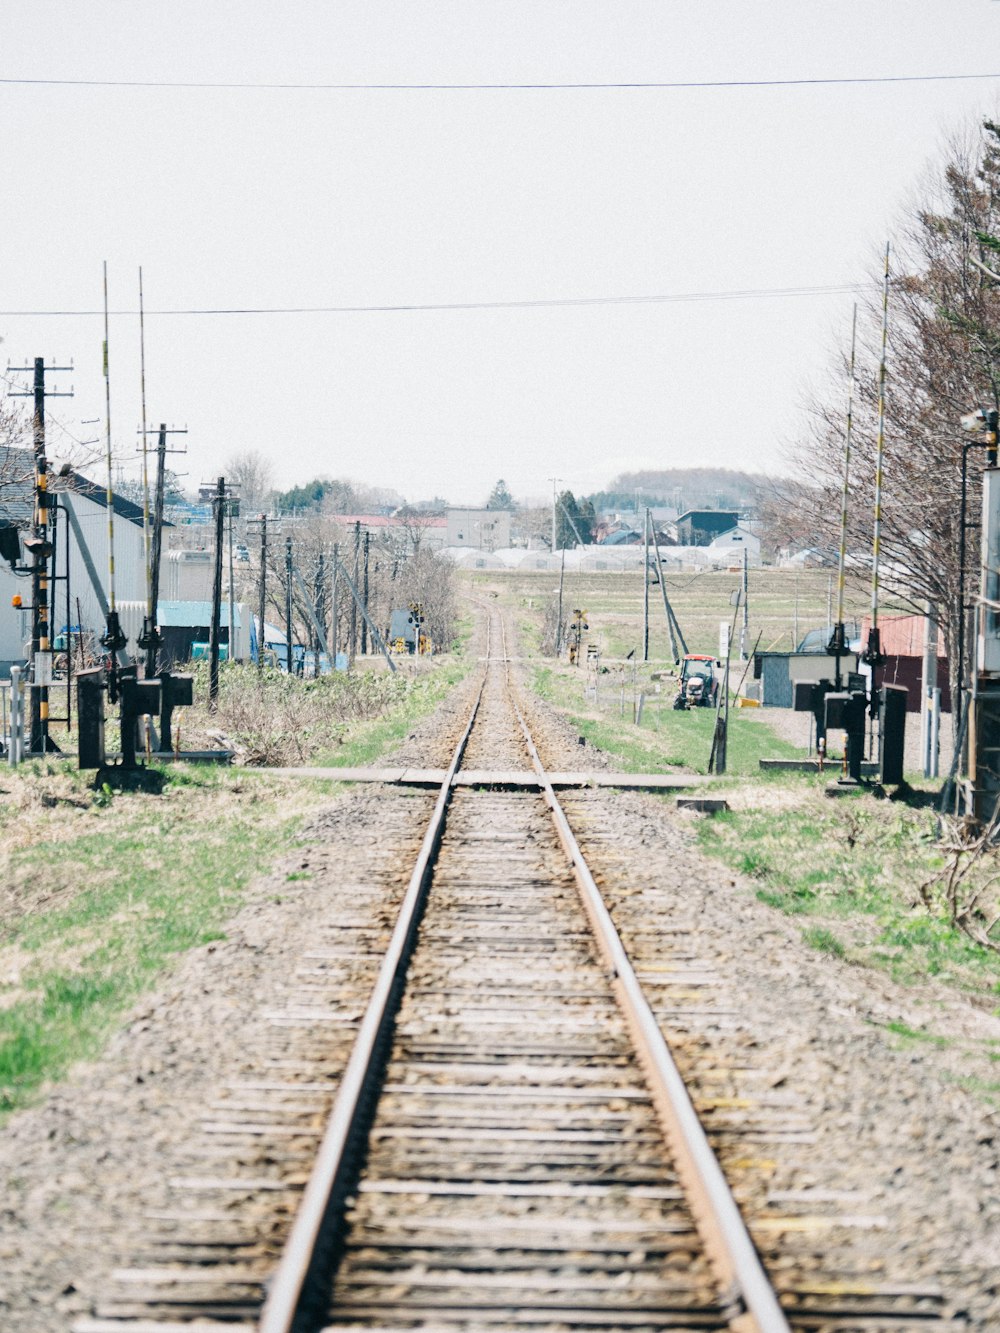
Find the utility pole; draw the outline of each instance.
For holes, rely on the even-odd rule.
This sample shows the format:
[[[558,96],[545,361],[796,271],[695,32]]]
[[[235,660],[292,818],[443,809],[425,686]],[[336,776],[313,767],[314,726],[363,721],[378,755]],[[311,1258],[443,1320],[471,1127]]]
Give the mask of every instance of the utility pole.
[[[32,559],[32,679],[34,687],[30,692],[30,753],[45,755],[49,749],[49,709],[48,686],[51,679],[51,652],[48,561],[53,549],[48,532],[49,515],[52,499],[48,491],[48,467],[46,458],[44,405],[46,397],[70,397],[73,392],[46,391],[44,358],[36,357],[32,366],[10,368],[18,372],[33,372],[33,390],[15,391],[12,396],[32,397],[34,401],[33,426],[34,466],[34,505],[31,536],[23,542]],[[72,364],[68,367],[48,367],[53,372],[72,372]]]
[[[325,636],[325,563],[324,554],[321,548],[318,558],[314,578],[313,590],[314,610],[315,617]],[[318,633],[315,637],[314,658],[314,675],[318,678],[320,674],[320,646]]]
[[[217,482],[216,494],[213,498],[215,533],[212,609],[209,656],[209,706],[212,711],[216,710],[219,684],[219,645],[221,629],[221,601],[224,523],[226,497],[225,478],[220,476]]]
[[[886,244],[882,304],[881,349],[878,382],[878,393],[872,553],[871,622],[867,643],[861,659],[871,667],[870,696],[870,712],[873,719],[877,711],[878,691],[878,669],[885,660],[882,652],[878,622],[880,603],[880,556],[882,520],[883,467],[885,432],[886,369],[888,330],[888,308],[890,277],[890,245]]]
[[[556,487],[558,482],[563,479],[553,477],[548,479],[552,484],[553,489],[552,508],[551,543],[551,552],[554,554],[557,548],[557,521],[556,516],[557,500]]]
[[[563,550],[560,568],[560,576],[558,596],[556,632],[555,637],[555,655],[558,660],[561,656],[563,628],[563,611],[565,564],[565,550]]]
[[[333,546],[333,563],[331,583],[331,634],[330,638],[331,656],[331,670],[336,670],[336,661],[338,652],[339,622],[338,588],[339,580],[339,543],[335,542]]]
[[[226,498],[226,510],[228,521],[228,643],[227,661],[234,661],[235,627],[233,536],[233,519],[240,514],[240,500],[236,497],[231,495]]]
[[[289,675],[293,674],[292,617],[292,589],[293,567],[293,552],[292,539],[289,534],[286,538],[285,573],[286,662],[286,668]]]
[[[250,522],[257,524],[256,531],[260,538],[260,572],[258,584],[258,619],[259,623],[257,672],[264,671],[266,635],[265,627],[267,567],[268,555],[268,517],[263,513]]]
[[[167,428],[166,424],[161,422],[158,429],[157,458],[153,516],[149,558],[149,574],[147,616],[136,645],[147,652],[145,675],[147,679],[157,675],[158,655],[161,639],[157,626],[165,499],[165,461],[167,452],[185,452],[181,450],[168,450],[166,437],[170,434],[187,434],[186,428]],[[145,437],[142,448],[145,454]]]
[[[370,533],[366,528],[363,539],[363,586],[362,593],[365,612],[369,614],[369,597],[370,593],[369,576]],[[363,657],[367,654],[367,621],[363,618],[361,628],[361,651]]]
[[[267,515],[260,515],[260,567],[258,609],[258,672],[262,672],[264,664],[265,634],[266,594],[267,542]]]
[[[651,517],[649,508],[647,506],[644,512],[644,553],[643,568],[644,572],[643,623],[643,661],[647,663],[649,656],[649,537]]]
[[[741,661],[747,661],[747,649],[749,629],[748,590],[748,550],[744,546],[743,555],[743,571],[742,590],[743,598],[740,649],[740,655]]]
[[[106,616],[106,631],[100,641],[111,657],[111,668],[109,684],[109,698],[112,703],[117,702],[120,682],[118,651],[125,648],[127,640],[121,629],[117,611],[116,596],[114,549],[114,515],[113,464],[109,354],[109,327],[107,261],[103,262],[103,298],[104,316],[103,371],[105,381],[106,429],[106,497],[108,556],[108,610]]]
[[[352,665],[357,652],[357,609],[356,600],[351,603],[349,652]],[[356,588],[359,572],[361,534],[360,522],[356,522],[354,529],[354,552],[353,583]]]

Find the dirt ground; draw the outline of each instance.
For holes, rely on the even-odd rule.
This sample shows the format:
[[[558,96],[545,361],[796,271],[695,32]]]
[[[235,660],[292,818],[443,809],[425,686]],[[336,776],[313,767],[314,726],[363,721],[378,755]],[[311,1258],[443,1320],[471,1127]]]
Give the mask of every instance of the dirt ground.
[[[976,1005],[931,983],[908,989],[805,946],[795,922],[757,900],[755,888],[697,853],[690,820],[670,803],[634,795],[587,794],[576,810],[585,847],[632,948],[681,922],[718,978],[722,1003],[737,1019],[687,1035],[718,1050],[720,1060],[738,1048],[757,1082],[763,1075],[807,1117],[820,1149],[801,1165],[813,1191],[849,1194],[860,1222],[854,1239],[879,1278],[942,1287],[950,1311],[976,1333],[1000,1329],[1000,1118],[994,1104],[961,1086],[961,1046],[970,1042],[1000,1044],[995,995]],[[357,788],[330,804],[298,842],[281,850],[277,866],[258,881],[221,941],[181,956],[156,990],[137,1004],[99,1059],[83,1064],[0,1131],[0,1326],[24,1333],[54,1333],[95,1307],[116,1264],[133,1262],[147,1209],[170,1200],[170,1179],[191,1169],[193,1124],[225,1082],[254,1068],[261,1012],[273,1008],[302,949],[309,946],[317,915],[329,920],[352,911],[352,884],[377,882],[391,889],[422,825],[423,804],[370,788]],[[468,698],[469,681],[407,739],[395,760],[441,763]],[[540,703],[530,707],[544,734],[544,758],[555,766],[579,766],[577,738]],[[889,1026],[901,1023],[955,1038],[955,1045],[901,1044]]]

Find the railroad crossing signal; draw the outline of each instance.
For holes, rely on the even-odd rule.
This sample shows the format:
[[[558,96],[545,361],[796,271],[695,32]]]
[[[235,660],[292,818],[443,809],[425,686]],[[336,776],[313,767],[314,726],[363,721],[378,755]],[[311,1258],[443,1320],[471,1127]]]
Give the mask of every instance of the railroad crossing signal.
[[[571,636],[569,646],[569,658],[570,664],[576,664],[579,660],[583,633],[589,629],[589,624],[586,618],[587,610],[576,608],[572,613],[574,618],[569,627]]]

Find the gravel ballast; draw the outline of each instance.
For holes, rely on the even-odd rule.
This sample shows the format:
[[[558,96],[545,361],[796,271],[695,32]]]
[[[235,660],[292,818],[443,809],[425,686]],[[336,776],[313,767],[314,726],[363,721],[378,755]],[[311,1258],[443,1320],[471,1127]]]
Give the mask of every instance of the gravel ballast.
[[[1000,1327],[1000,1120],[991,1104],[959,1087],[961,1044],[1000,1042],[1000,1017],[935,984],[906,988],[807,947],[793,921],[756,899],[754,888],[696,850],[691,821],[705,816],[678,813],[662,799],[602,792],[566,798],[568,810],[638,966],[665,917],[692,929],[699,953],[714,969],[723,1006],[738,1013],[736,1026],[688,1021],[684,1045],[717,1051],[721,1062],[738,1050],[807,1116],[817,1136],[810,1189],[858,1196],[857,1212],[879,1220],[859,1241],[871,1253],[874,1276],[943,1286],[951,1312],[982,1333]],[[0,1132],[0,1327],[30,1333],[65,1329],[95,1305],[115,1265],[129,1261],[149,1203],[168,1199],[167,1179],[188,1169],[192,1122],[225,1081],[254,1068],[257,1015],[280,994],[294,962],[311,940],[313,916],[351,910],[344,884],[364,878],[398,886],[426,818],[427,798],[358,787],[330,804],[270,873],[255,884],[222,941],[188,953],[132,1012],[99,1059],[77,1068],[35,1106],[13,1115]],[[454,691],[437,716],[416,727],[393,761],[441,765],[472,693],[472,678]],[[553,712],[536,701],[528,711],[542,734],[543,759],[554,767],[579,768],[603,764]],[[888,1025],[930,1029],[955,1045],[902,1046]],[[778,1177],[755,1183],[749,1176],[743,1185],[779,1192],[791,1183]],[[760,1084],[748,1075],[748,1099]]]

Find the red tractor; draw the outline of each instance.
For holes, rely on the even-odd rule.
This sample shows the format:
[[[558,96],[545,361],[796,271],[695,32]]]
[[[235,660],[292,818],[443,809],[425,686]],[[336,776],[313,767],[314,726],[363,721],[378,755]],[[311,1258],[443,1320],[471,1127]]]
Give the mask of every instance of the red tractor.
[[[715,658],[706,655],[688,654],[683,658],[678,692],[673,705],[674,709],[686,709],[698,706],[712,707],[716,703],[718,691],[718,683],[715,676]]]

